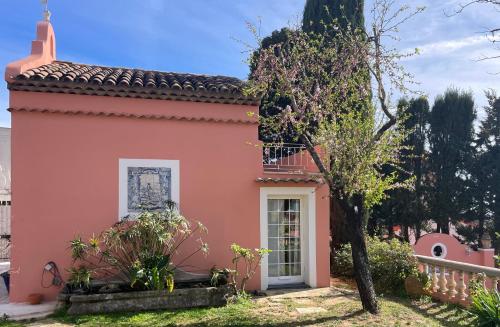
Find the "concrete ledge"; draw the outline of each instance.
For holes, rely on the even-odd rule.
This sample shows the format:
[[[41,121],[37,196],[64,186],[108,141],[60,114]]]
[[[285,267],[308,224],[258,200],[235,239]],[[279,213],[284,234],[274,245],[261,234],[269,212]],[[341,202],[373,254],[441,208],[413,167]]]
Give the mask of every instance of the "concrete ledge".
[[[37,319],[46,317],[52,314],[56,310],[57,306],[57,302],[47,302],[37,305],[32,305],[25,303],[18,303],[0,304],[0,316],[6,315],[9,320],[20,320]]]
[[[226,296],[231,293],[229,287],[209,287],[207,288],[195,288],[177,289],[170,293],[167,291],[150,291],[84,295],[74,295],[70,297],[70,307],[67,314],[74,315],[118,312],[143,311],[167,309],[175,309],[199,307],[205,307],[222,306],[226,304]]]

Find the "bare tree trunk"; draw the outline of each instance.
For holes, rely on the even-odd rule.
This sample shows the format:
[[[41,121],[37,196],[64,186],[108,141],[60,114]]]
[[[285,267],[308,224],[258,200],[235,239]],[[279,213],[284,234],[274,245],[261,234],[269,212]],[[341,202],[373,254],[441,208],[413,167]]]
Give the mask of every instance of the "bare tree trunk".
[[[360,297],[362,302],[363,308],[371,313],[376,314],[379,312],[378,304],[369,267],[368,257],[363,226],[364,218],[363,195],[358,195],[353,196],[352,204],[334,188],[334,184],[312,143],[306,135],[302,135],[301,139],[311,155],[318,168],[323,175],[329,187],[331,199],[333,197],[342,209],[345,215],[345,220],[347,228],[347,232],[351,245],[354,271]]]
[[[438,233],[449,234],[449,223],[438,223],[437,226],[437,231]]]
[[[500,217],[498,217],[498,213],[496,211],[493,217],[494,221],[495,234],[494,241],[495,254],[500,254],[500,239],[499,235],[500,231]]]
[[[353,265],[355,274],[355,277],[363,308],[373,314],[377,314],[379,309],[373,282],[370,271],[366,243],[363,228],[363,202],[362,197],[357,195],[352,198],[354,198],[353,205],[349,205],[346,201],[342,201],[342,204],[345,209],[346,217],[350,223],[348,226],[348,230],[352,252]]]
[[[478,235],[478,243],[481,248],[484,248],[482,242],[483,237],[485,232],[488,233],[485,231],[484,224],[484,217],[481,217],[480,219],[479,217]]]
[[[409,242],[409,235],[408,226],[404,224],[402,224],[401,227],[402,231],[402,235],[401,235],[404,241]]]
[[[421,235],[421,224],[419,223],[415,225],[415,242],[416,242],[420,239]]]

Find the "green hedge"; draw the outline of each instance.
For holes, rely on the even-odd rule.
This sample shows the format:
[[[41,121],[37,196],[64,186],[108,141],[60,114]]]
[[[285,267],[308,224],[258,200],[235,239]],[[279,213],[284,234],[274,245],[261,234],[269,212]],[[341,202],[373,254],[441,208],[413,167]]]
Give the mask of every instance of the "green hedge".
[[[388,241],[382,241],[377,238],[367,237],[367,249],[372,276],[377,293],[404,294],[404,280],[410,275],[416,275],[418,266],[416,258],[414,256],[413,250],[410,244],[401,242],[395,239]],[[344,245],[333,255],[332,271],[334,275],[348,277],[354,277],[354,273],[350,245]]]

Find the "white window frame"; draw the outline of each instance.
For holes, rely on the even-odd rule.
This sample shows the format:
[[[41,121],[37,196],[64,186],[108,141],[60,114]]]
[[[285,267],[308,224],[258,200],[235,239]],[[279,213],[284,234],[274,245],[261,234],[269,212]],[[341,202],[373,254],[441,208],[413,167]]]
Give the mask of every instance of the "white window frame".
[[[306,223],[301,237],[307,238],[302,241],[306,247],[305,256],[302,260],[304,282],[308,285],[313,288],[317,287],[316,254],[316,189],[313,187],[260,187],[260,226],[261,248],[268,248],[268,199],[272,198],[288,196],[292,197],[299,197],[304,201],[307,208],[306,217],[300,217]],[[261,290],[267,290],[269,286],[268,267],[268,259],[265,255],[261,263]]]
[[[436,258],[445,259],[447,255],[447,247],[442,243],[435,243],[431,248],[431,256]],[[442,250],[442,252],[441,256],[436,256],[434,253],[434,251],[437,246],[440,246]]]
[[[147,159],[125,159],[119,158],[119,206],[118,219],[119,221],[124,217],[130,214],[133,216],[128,210],[128,167],[154,167],[169,168],[171,171],[171,200],[175,202],[180,209],[180,160],[169,160]]]

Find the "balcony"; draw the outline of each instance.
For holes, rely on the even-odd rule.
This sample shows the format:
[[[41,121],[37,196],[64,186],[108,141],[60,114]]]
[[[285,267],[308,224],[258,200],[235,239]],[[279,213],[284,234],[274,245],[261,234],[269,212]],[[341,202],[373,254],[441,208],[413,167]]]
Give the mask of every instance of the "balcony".
[[[304,145],[298,144],[281,143],[279,144],[263,144],[263,167],[265,173],[303,175],[309,173],[317,173],[318,171],[310,155]]]

